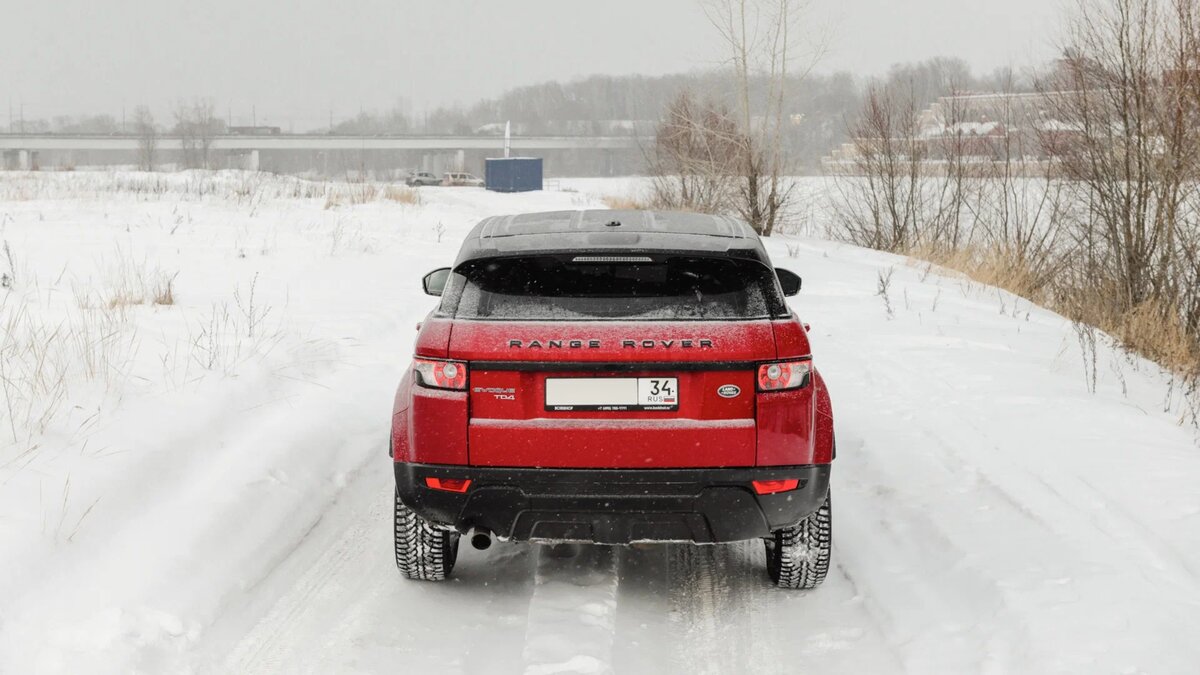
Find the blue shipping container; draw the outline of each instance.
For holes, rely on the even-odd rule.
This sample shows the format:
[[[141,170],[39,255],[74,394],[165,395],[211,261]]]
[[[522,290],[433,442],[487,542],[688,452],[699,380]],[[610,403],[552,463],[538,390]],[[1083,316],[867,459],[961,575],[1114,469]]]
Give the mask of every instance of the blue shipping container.
[[[485,183],[488,190],[500,192],[518,192],[537,191],[543,189],[543,158],[515,157],[513,158],[492,158],[486,159],[485,170]]]

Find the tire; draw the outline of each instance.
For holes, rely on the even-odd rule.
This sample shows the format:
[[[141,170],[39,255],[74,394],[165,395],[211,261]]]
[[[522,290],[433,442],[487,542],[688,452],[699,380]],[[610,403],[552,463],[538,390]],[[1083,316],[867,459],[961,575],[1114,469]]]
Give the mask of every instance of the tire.
[[[831,494],[825,500],[818,510],[803,520],[798,525],[777,531],[764,540],[766,551],[768,574],[778,587],[789,589],[814,589],[824,581],[830,565],[832,537],[832,519]]]
[[[430,581],[442,581],[450,577],[458,553],[460,534],[435,528],[402,503],[397,491],[395,501],[394,522],[396,563],[402,575],[408,579]]]

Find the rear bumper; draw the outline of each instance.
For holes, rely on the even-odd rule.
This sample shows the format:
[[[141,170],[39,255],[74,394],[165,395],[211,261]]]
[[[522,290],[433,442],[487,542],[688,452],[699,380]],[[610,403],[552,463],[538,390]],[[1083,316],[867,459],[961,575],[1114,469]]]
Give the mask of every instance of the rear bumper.
[[[681,469],[615,470],[470,467],[395,463],[396,484],[401,500],[428,521],[464,532],[473,527],[487,528],[500,537],[521,541],[581,541],[608,544],[624,544],[642,541],[685,541],[715,543],[754,539],[795,524],[817,510],[827,496],[831,465],[734,469]],[[756,495],[751,484],[754,480],[799,479],[798,489],[772,495]],[[470,488],[462,494],[427,488],[426,478],[471,479]]]

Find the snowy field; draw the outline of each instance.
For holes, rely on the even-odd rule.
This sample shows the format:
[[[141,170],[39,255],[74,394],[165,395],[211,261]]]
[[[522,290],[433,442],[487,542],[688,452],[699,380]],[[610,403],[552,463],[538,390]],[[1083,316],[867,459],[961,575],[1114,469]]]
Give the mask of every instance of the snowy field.
[[[376,673],[1195,673],[1200,666],[1200,453],[1175,386],[1153,366],[1097,345],[1094,366],[1069,322],[1027,302],[893,256],[808,238],[771,240],[772,255],[806,281],[793,306],[812,327],[815,356],[833,392],[840,452],[834,474],[835,569],[817,592],[779,592],[766,579],[761,545],[583,547],[564,557],[539,546],[500,544],[483,553],[463,547],[454,581],[441,585],[405,582],[394,569],[391,546],[392,471],[385,447],[392,395],[410,356],[415,326],[434,303],[419,291],[423,273],[451,262],[465,232],[491,214],[600,206],[600,196],[628,191],[635,181],[561,181],[570,190],[503,196],[476,189],[423,188],[416,204],[406,194],[248,174],[0,174],[0,273],[8,274],[0,303],[0,673]]]

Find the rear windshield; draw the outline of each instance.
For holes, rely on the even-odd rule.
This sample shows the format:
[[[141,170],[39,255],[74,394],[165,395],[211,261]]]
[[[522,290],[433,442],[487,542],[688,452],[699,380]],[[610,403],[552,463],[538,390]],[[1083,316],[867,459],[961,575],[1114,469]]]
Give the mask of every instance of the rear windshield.
[[[771,270],[758,262],[715,257],[563,256],[533,256],[472,261],[459,267],[453,274],[442,298],[441,313],[463,319],[540,320],[699,320],[766,319],[786,315],[787,311]]]

